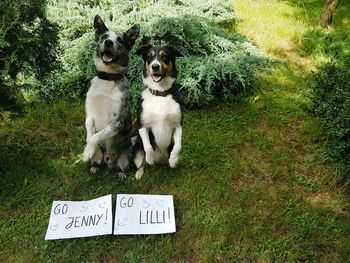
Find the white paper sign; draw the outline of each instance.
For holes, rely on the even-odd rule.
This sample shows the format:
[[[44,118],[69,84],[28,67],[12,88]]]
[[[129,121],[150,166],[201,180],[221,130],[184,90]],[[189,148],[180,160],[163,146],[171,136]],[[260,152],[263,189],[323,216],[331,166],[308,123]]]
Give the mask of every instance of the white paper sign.
[[[149,234],[160,234],[176,232],[174,207],[173,202],[173,195],[142,195],[118,194],[116,202],[116,212],[114,228],[114,235],[126,235]]]
[[[54,201],[52,206],[50,219],[45,239],[48,240],[95,236],[101,235],[112,234],[112,195],[107,195],[102,197],[87,201]]]

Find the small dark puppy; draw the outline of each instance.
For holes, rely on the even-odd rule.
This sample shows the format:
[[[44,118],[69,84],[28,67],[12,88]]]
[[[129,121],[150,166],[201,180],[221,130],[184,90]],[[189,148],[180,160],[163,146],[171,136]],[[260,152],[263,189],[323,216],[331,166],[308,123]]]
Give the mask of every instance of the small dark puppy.
[[[86,121],[85,123],[87,132],[86,145],[83,156],[83,161],[92,163],[91,172],[97,171],[96,165],[106,162],[109,167],[117,167],[123,172],[127,169],[130,163],[130,142],[129,135],[131,127],[131,118],[129,88],[129,83],[124,74],[128,67],[129,58],[128,54],[135,42],[139,34],[139,25],[134,25],[127,31],[123,33],[108,30],[100,16],[96,15],[94,22],[96,45],[96,50],[94,59],[97,75],[91,80],[91,85],[86,97],[85,107],[86,111]],[[126,174],[120,173],[123,177]]]
[[[173,86],[177,73],[175,63],[175,59],[182,55],[175,47],[171,46],[153,47],[148,45],[140,48],[136,53],[142,56],[144,61],[143,76],[143,82],[147,88],[141,93],[141,100],[139,104],[137,121],[142,147],[136,151],[134,161],[138,170],[136,174],[136,179],[140,179],[144,172],[144,160],[150,165],[160,162],[167,162],[173,168],[177,166],[181,149],[182,127],[182,114],[180,105],[176,99]]]

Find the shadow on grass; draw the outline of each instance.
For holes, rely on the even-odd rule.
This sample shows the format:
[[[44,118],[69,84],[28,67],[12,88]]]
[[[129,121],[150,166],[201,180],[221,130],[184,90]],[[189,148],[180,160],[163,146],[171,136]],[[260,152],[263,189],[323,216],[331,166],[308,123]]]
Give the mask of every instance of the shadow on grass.
[[[61,179],[58,175],[60,170],[56,165],[62,160],[69,159],[77,149],[76,141],[81,130],[76,128],[83,122],[79,119],[82,117],[79,113],[80,109],[71,107],[71,102],[61,102],[52,105],[51,110],[46,104],[39,104],[35,106],[28,107],[25,116],[15,119],[10,119],[1,124],[0,135],[0,146],[1,150],[0,159],[0,168],[1,176],[0,181],[2,196],[2,204],[10,207],[16,204],[19,204],[25,200],[28,203],[37,202],[39,196],[46,198],[52,194],[55,187]]]
[[[31,132],[19,131],[0,135],[0,146],[1,150],[0,163],[0,172],[1,176],[0,181],[2,198],[2,205],[14,207],[24,202],[30,203],[36,201],[38,197],[44,193],[48,194],[54,189],[50,183],[51,176],[54,172],[54,168],[50,163],[50,157],[53,157],[52,152],[54,146],[50,140],[41,135],[30,134]]]

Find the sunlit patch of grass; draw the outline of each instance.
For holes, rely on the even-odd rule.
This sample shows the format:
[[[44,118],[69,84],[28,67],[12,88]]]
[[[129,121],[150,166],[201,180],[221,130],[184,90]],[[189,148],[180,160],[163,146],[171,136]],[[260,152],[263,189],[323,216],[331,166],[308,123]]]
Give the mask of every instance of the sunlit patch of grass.
[[[304,22],[310,25],[308,29],[300,34],[300,38],[301,56],[306,57],[312,57],[315,62],[313,64],[321,64],[327,61],[332,57],[341,55],[344,52],[349,52],[349,48],[347,44],[350,40],[350,33],[349,28],[350,20],[349,15],[350,1],[342,1],[335,13],[331,27],[323,28],[318,27],[319,18],[325,4],[325,1],[309,1],[289,0],[285,2],[297,7],[295,14],[295,17],[300,17]],[[306,19],[303,19],[303,13]]]
[[[301,7],[291,5],[284,1],[272,0],[265,1],[263,0],[246,0],[244,1],[234,1],[234,8],[238,15],[242,20],[237,27],[238,31],[252,39],[261,48],[267,53],[275,58],[284,59],[305,63],[304,58],[301,58],[298,53],[299,48],[298,44],[301,33],[308,29],[309,27],[305,22],[295,16],[295,14]]]
[[[270,0],[265,1],[261,0],[249,0],[245,1],[237,0],[234,3],[234,7],[242,21],[234,26],[238,31],[250,38],[271,57],[291,62],[293,67],[298,67],[302,66],[304,70],[312,70],[318,64],[329,60],[330,56],[347,48],[346,44],[350,38],[350,32],[346,27],[350,21],[347,17],[350,6],[350,2],[342,2],[335,14],[334,20],[331,28],[323,29],[317,27],[319,17],[324,5],[323,1],[308,1],[290,0],[286,1]]]

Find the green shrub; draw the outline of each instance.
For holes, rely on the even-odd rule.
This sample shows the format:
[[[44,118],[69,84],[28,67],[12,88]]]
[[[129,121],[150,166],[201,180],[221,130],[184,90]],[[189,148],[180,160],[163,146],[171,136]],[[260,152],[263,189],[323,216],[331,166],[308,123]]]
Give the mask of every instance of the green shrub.
[[[55,67],[55,63],[56,58],[55,49],[58,42],[57,32],[57,28],[55,24],[47,20],[46,15],[46,0],[41,0],[37,1],[33,0],[14,1],[10,0],[1,0],[0,5],[1,18],[0,21],[0,92],[3,96],[0,99],[0,106],[10,109],[16,106],[21,99],[18,84],[15,80],[19,73],[27,76],[33,74],[39,79],[43,79],[49,71]]]
[[[339,58],[335,59],[320,67],[318,72],[314,75],[313,98],[314,109],[324,124],[329,134],[331,140],[330,147],[330,153],[340,164],[341,172],[345,177],[346,179],[350,179],[350,54]]]
[[[85,94],[89,86],[89,81],[94,75],[94,68],[92,60],[94,42],[92,22],[95,15],[99,14],[110,29],[121,31],[126,30],[133,24],[137,23],[141,24],[141,33],[132,52],[143,44],[150,43],[159,45],[164,44],[170,44],[178,47],[185,56],[177,61],[179,76],[177,82],[185,103],[190,106],[206,105],[210,103],[217,97],[227,97],[250,89],[255,72],[267,65],[267,60],[262,57],[254,46],[240,35],[225,30],[225,26],[231,26],[235,20],[230,1],[224,0],[209,0],[204,2],[197,0],[182,1],[176,0],[121,0],[116,4],[109,0],[92,0],[66,1],[50,0],[49,13],[50,19],[60,25],[60,34],[61,66],[48,78],[39,93],[48,98],[54,98],[62,94],[68,94],[72,96],[81,96]],[[129,75],[132,85],[132,94],[134,98],[144,88],[141,79],[142,61],[140,57],[132,56]]]
[[[303,35],[302,40],[302,48],[303,52],[307,55],[312,55],[318,57],[322,57],[326,58],[332,56],[340,56],[346,49],[350,50],[347,44],[350,40],[347,34],[343,34],[331,29],[315,28],[308,31]]]
[[[141,43],[145,38],[147,43],[151,43],[157,45],[171,44],[179,48],[184,57],[177,59],[177,65],[179,73],[177,82],[182,95],[182,99],[185,104],[189,106],[200,106],[210,104],[215,98],[220,97],[228,98],[230,96],[240,93],[249,88],[255,72],[267,64],[267,61],[259,55],[255,47],[240,36],[224,30],[204,17],[185,15],[180,17],[166,17],[158,19],[151,23],[145,25],[140,38]],[[133,85],[135,86],[137,91],[144,88],[140,76],[142,65],[141,58],[132,60],[133,65],[129,71]]]

